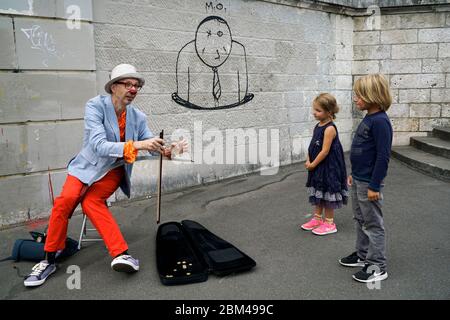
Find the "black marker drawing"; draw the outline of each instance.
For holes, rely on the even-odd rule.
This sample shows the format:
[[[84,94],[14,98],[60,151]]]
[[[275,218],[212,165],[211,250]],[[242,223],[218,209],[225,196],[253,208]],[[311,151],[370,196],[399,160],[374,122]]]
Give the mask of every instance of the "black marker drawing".
[[[200,23],[196,32],[195,39],[185,44],[179,52],[177,57],[176,74],[177,90],[172,95],[172,99],[177,103],[188,108],[203,110],[215,110],[232,108],[246,103],[253,99],[254,95],[248,92],[248,80],[246,54],[245,47],[240,43],[232,39],[231,31],[227,23],[223,18],[216,16],[209,16]]]

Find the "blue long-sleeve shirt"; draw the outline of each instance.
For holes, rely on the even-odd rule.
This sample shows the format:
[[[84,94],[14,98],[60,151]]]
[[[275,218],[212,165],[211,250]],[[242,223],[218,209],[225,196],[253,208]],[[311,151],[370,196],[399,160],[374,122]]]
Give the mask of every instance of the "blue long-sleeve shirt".
[[[355,134],[352,142],[350,159],[353,179],[369,182],[369,189],[378,192],[383,181],[387,174],[388,166],[392,143],[393,131],[388,115],[383,111],[371,114],[367,114],[358,127]]]

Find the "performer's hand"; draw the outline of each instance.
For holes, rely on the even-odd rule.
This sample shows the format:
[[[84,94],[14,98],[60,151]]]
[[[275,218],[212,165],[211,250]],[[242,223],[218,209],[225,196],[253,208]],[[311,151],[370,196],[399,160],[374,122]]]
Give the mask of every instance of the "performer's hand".
[[[188,143],[186,139],[179,140],[181,141],[171,143],[171,144],[169,148],[165,148],[164,152],[164,156],[168,157],[170,160],[172,157],[172,155],[176,156],[188,151]]]
[[[164,148],[163,149],[164,141],[164,140],[160,138],[156,137],[154,138],[148,139],[140,141],[134,141],[133,146],[138,150],[145,150],[159,152],[163,152]]]
[[[162,154],[163,156],[169,158],[167,159],[171,160],[172,154],[172,150],[174,147],[174,143],[173,143],[169,146],[171,147],[164,147]]]
[[[348,186],[352,186],[353,182],[353,179],[351,175],[350,174],[347,178],[347,182]]]
[[[380,192],[373,191],[370,189],[368,189],[368,199],[369,201],[373,201],[380,200],[381,198]]]
[[[182,139],[175,143],[174,152],[178,154],[183,154],[183,153],[188,151],[189,147],[188,141],[186,139]]]
[[[305,163],[305,168],[308,168],[309,164],[310,166],[310,162],[308,159]]]

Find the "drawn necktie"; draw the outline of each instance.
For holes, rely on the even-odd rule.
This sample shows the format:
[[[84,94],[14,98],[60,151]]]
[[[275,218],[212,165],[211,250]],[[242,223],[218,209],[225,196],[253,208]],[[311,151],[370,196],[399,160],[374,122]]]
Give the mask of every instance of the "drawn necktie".
[[[213,79],[213,96],[215,100],[216,104],[218,104],[219,99],[221,95],[221,87],[218,74],[217,69],[215,66],[214,68],[212,68],[214,74]]]

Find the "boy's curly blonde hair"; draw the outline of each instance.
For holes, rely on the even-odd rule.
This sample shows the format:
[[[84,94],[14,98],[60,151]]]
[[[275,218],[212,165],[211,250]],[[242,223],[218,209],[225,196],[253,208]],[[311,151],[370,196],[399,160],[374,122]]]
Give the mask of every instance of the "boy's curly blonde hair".
[[[356,80],[354,84],[353,89],[356,95],[360,98],[368,105],[375,105],[379,106],[381,110],[386,111],[388,110],[392,103],[392,96],[390,90],[388,81],[384,75],[378,73],[376,74],[370,74],[362,77]]]

